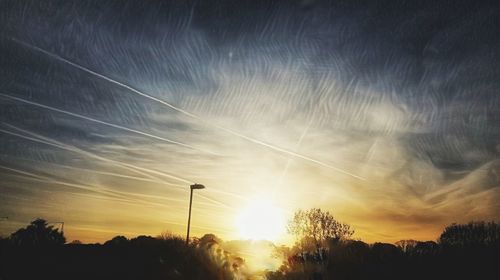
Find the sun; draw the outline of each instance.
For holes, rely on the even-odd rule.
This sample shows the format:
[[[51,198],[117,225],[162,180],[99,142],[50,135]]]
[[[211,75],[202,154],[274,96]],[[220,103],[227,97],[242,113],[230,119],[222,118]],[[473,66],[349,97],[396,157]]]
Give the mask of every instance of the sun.
[[[285,233],[285,220],[282,210],[274,205],[270,201],[264,200],[253,200],[238,214],[236,221],[236,225],[239,231],[240,237],[244,239],[276,241],[278,239]]]

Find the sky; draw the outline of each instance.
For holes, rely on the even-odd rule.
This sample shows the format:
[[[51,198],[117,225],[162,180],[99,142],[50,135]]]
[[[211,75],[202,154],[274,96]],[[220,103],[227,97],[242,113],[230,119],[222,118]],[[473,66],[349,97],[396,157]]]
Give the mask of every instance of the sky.
[[[195,191],[191,233],[197,237],[209,232],[227,240],[245,238],[241,225],[253,222],[252,211],[264,204],[284,221],[297,210],[318,207],[329,211],[339,220],[350,224],[356,231],[354,237],[369,242],[393,242],[403,239],[435,240],[446,225],[477,220],[500,220],[500,7],[493,1],[266,1],[262,0],[166,1],[0,1],[0,217],[0,234],[5,236],[39,216],[51,222],[64,221],[66,238],[98,243],[116,236],[156,235],[163,231],[185,234],[190,183],[202,183],[207,189]],[[281,234],[274,242],[287,242],[289,237]]]

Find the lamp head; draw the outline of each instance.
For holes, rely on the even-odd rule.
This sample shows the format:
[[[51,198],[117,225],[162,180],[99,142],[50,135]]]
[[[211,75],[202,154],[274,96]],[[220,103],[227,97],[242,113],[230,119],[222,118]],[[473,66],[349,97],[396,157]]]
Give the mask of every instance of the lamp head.
[[[194,184],[190,186],[191,190],[198,189],[204,189],[205,187],[204,185],[200,184]]]

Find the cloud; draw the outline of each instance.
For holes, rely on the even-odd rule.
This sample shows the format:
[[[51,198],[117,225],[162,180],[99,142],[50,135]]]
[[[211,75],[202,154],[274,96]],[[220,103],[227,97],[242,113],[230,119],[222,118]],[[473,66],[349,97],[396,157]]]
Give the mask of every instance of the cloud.
[[[499,219],[497,186],[500,107],[497,78],[499,62],[494,9],[475,3],[481,14],[468,13],[470,5],[458,5],[453,9],[411,5],[382,11],[369,4],[364,8],[351,3],[317,1],[306,8],[296,3],[261,3],[266,9],[250,0],[235,6],[225,0],[214,6],[165,3],[147,6],[104,4],[96,1],[43,7],[32,3],[17,3],[0,13],[2,26],[0,72],[1,91],[31,103],[2,96],[0,100],[2,129],[0,151],[4,165],[69,183],[88,184],[142,203],[127,209],[124,202],[105,200],[100,195],[76,194],[65,189],[52,192],[50,184],[40,184],[38,188],[69,200],[62,209],[54,201],[43,212],[74,209],[74,220],[96,228],[119,227],[123,219],[91,218],[113,207],[113,214],[149,220],[148,230],[160,232],[164,219],[179,231],[183,231],[188,185],[192,182],[204,183],[208,188],[195,195],[195,234],[204,234],[207,228],[219,229],[222,237],[235,238],[230,223],[247,197],[265,193],[289,214],[297,208],[322,207],[330,209],[344,221],[354,223],[366,237],[397,238],[421,226],[430,226],[422,237],[428,238],[457,217]],[[7,179],[1,190],[14,187],[6,205],[24,207],[37,196],[21,187],[34,183],[2,170]],[[79,64],[80,68],[13,42],[13,37]],[[21,216],[26,219],[41,209],[34,207]],[[103,80],[82,66],[107,77]],[[139,231],[143,224],[137,223],[131,231]],[[60,111],[34,106],[40,103]],[[153,209],[163,202],[162,212]],[[360,181],[347,173],[366,179]]]

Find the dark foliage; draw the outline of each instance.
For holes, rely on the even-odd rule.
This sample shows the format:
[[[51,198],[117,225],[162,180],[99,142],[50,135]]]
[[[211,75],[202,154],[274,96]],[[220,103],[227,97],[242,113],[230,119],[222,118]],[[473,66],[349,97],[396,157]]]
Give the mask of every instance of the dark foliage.
[[[346,240],[342,241],[332,239],[325,249],[327,252],[325,257],[314,256],[318,253],[295,252],[292,250],[279,250],[290,254],[279,271],[268,273],[268,280],[319,279],[353,280],[358,279],[407,279],[411,280],[434,279],[438,280],[451,279],[478,279],[487,280],[500,279],[500,228],[498,224],[481,222],[464,225],[452,225],[446,228],[439,239],[439,243],[429,241],[401,240],[395,245],[384,243],[367,244],[361,241]]]
[[[10,242],[16,245],[21,246],[51,246],[64,244],[66,240],[62,232],[60,233],[58,229],[54,229],[53,226],[49,226],[45,220],[41,219],[36,219],[29,225],[25,228],[20,229],[14,233],[10,237]]]
[[[43,246],[39,235],[27,234],[37,241],[30,241],[25,234],[26,228],[12,235],[10,240],[6,239],[0,240],[0,279],[107,279],[118,279],[122,280],[131,279],[224,279],[219,276],[224,274],[221,269],[207,259],[196,246],[186,245],[184,240],[174,236],[153,238],[149,236],[140,236],[129,240],[122,236],[118,236],[108,241],[103,245],[97,244],[85,244],[57,242],[51,246]],[[34,223],[28,226],[30,233]],[[31,244],[25,247],[24,244]],[[36,225],[40,224],[35,221]]]
[[[463,225],[453,224],[445,228],[438,241],[445,246],[462,247],[489,246],[500,243],[500,225],[493,222],[488,223],[482,222],[473,222]]]
[[[47,238],[55,233],[43,220],[36,220],[27,227],[12,234],[10,238],[0,240],[0,279],[172,279],[235,279],[240,266],[244,266],[244,260],[237,257],[230,257],[220,246],[221,240],[209,233],[187,246],[183,239],[171,235],[163,235],[159,237],[141,236],[130,239],[119,235],[103,244],[81,244],[75,241],[64,245],[60,238]],[[411,280],[432,279],[476,279],[487,280],[500,279],[500,252],[499,227],[497,223],[471,223],[466,225],[451,225],[445,229],[438,242],[428,241],[402,240],[395,245],[384,243],[367,244],[361,241],[331,239],[325,247],[311,251],[297,252],[290,248],[280,247],[279,253],[287,256],[279,271],[268,273],[268,280],[283,279],[334,279],[338,280],[373,279],[407,279]]]

